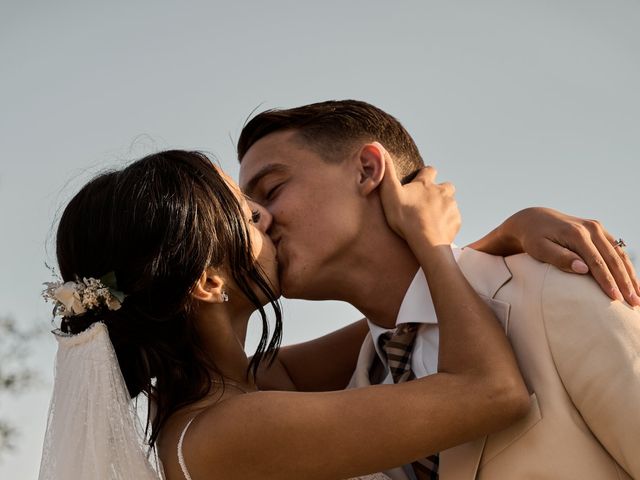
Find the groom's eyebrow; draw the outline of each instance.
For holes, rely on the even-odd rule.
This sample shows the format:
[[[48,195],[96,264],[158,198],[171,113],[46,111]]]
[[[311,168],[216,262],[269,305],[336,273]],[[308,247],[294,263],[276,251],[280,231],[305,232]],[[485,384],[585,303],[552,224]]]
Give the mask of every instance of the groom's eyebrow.
[[[252,196],[256,187],[261,180],[266,176],[272,173],[278,173],[287,171],[288,167],[284,165],[280,164],[267,164],[258,171],[247,183],[243,190],[246,195]]]

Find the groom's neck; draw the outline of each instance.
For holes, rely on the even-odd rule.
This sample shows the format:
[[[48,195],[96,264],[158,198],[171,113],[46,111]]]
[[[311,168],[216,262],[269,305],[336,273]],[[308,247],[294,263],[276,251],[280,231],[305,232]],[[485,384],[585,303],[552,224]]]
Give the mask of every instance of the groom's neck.
[[[352,290],[348,301],[372,322],[382,327],[389,328],[394,328],[398,313],[407,291],[419,268],[419,264],[406,243],[401,239],[397,237],[393,241],[389,241],[382,245],[378,245],[369,252],[367,261],[363,266],[358,279],[359,283]]]

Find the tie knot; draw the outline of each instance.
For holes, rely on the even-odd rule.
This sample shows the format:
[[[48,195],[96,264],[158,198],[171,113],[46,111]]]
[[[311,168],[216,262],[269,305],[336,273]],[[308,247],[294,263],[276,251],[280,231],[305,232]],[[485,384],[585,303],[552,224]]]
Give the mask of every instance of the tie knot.
[[[413,374],[411,370],[411,355],[419,324],[413,323],[407,323],[399,325],[394,332],[387,332],[379,337],[379,345],[386,355],[389,368],[395,383],[399,383],[413,378]]]

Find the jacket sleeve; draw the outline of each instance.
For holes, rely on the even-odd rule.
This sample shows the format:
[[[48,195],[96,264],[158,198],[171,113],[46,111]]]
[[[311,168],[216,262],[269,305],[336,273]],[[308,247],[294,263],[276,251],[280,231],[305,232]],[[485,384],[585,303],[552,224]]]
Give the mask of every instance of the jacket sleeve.
[[[603,293],[590,276],[571,275],[550,267],[545,278],[542,295],[542,307],[546,331],[554,361],[564,385],[573,402],[596,437],[617,462],[634,478],[640,478],[640,308],[633,308],[619,301],[612,301]]]

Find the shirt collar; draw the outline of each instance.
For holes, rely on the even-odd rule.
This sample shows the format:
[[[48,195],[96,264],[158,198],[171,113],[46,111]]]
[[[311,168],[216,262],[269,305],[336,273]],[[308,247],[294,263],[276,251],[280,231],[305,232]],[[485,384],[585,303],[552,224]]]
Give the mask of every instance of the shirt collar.
[[[403,323],[416,323],[437,325],[438,321],[426,278],[421,268],[419,268],[404,296],[396,321],[396,327]],[[379,326],[367,319],[368,325],[371,333],[374,346],[379,357],[384,360],[387,356],[380,349],[378,342],[380,336],[387,332],[395,330]],[[454,257],[457,261],[461,253],[461,249],[452,244],[452,250]]]

